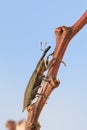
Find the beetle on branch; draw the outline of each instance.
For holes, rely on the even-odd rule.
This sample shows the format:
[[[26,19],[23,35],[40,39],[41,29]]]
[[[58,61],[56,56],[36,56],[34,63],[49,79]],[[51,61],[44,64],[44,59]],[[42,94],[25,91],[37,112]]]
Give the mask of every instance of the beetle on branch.
[[[44,51],[44,52],[37,65],[30,79],[26,88],[24,96],[23,109],[22,111],[24,111],[26,108],[27,107],[31,104],[33,99],[36,97],[38,90],[41,86],[42,81],[45,76],[44,77],[44,73],[48,68],[47,62],[48,64],[48,62],[44,60],[44,58],[46,54],[51,47],[52,46],[48,46]]]

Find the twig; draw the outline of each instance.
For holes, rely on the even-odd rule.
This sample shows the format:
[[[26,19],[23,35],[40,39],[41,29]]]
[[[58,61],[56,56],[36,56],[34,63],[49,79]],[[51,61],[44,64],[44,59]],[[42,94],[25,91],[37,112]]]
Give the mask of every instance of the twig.
[[[52,67],[49,69],[48,73],[49,81],[50,83],[45,82],[44,86],[43,87],[42,93],[46,96],[44,97],[43,96],[39,96],[38,101],[37,99],[36,103],[31,106],[28,107],[28,116],[27,121],[26,130],[39,130],[40,128],[40,124],[38,122],[39,117],[42,110],[45,104],[46,104],[47,98],[45,98],[45,97],[49,97],[49,96],[54,89],[59,86],[60,83],[59,80],[56,79],[56,76],[58,72],[61,62],[57,61],[59,60],[54,60],[53,63]],[[63,57],[70,40],[80,31],[85,24],[87,24],[87,10],[82,16],[73,26],[69,27],[63,26],[55,29],[56,42],[56,46],[54,52],[53,58],[55,59],[59,58],[61,61]]]

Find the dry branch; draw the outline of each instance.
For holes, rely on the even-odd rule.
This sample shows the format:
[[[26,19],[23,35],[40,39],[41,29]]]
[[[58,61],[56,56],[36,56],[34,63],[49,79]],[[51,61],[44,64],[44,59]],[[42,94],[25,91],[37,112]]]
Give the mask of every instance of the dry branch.
[[[53,59],[58,59],[62,60],[63,57],[67,47],[70,41],[74,36],[75,35],[80,31],[85,24],[87,24],[87,10],[81,17],[73,26],[69,27],[63,26],[55,29],[56,43],[56,45],[53,56]],[[40,124],[38,123],[38,119],[43,108],[47,100],[47,98],[42,97],[44,96],[39,96],[39,97],[36,103],[28,107],[28,116],[26,126],[26,130],[39,130],[40,128]],[[50,97],[49,96],[54,89],[59,86],[60,83],[59,80],[56,79],[56,76],[58,72],[61,62],[57,60],[53,60],[52,66],[49,70],[48,73],[49,81],[50,83],[45,82],[44,86],[43,87],[42,92],[46,97]]]

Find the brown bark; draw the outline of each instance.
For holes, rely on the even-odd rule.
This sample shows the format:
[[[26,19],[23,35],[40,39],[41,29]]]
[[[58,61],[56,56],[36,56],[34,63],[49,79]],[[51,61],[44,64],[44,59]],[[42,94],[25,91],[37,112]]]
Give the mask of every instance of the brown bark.
[[[60,83],[59,80],[56,79],[56,76],[58,72],[61,62],[61,61],[63,57],[67,47],[70,41],[82,28],[86,23],[87,25],[87,10],[81,17],[73,26],[69,27],[63,26],[55,29],[56,43],[56,45],[53,56],[53,59],[60,59],[58,60],[53,60],[52,65],[48,72],[49,82],[51,83],[45,82],[45,83],[42,90],[42,93],[46,96],[45,97],[42,96],[39,96],[39,97],[36,102],[36,103],[28,107],[28,116],[26,126],[26,130],[39,130],[40,128],[40,124],[38,123],[38,119],[43,108],[47,100],[47,98],[44,98],[47,97],[49,97],[49,96],[54,89],[59,86]]]

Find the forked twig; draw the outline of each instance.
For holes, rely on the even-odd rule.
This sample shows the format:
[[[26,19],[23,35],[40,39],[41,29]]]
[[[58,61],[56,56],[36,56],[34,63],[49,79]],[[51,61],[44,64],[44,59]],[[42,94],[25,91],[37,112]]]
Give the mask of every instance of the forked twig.
[[[73,26],[69,27],[63,26],[55,29],[56,42],[56,46],[54,51],[53,58],[59,58],[62,62],[62,59],[66,50],[67,47],[70,41],[82,28],[86,23],[87,25],[87,10],[81,17]],[[43,108],[47,100],[47,98],[42,97],[44,96],[39,96],[39,97],[35,104],[32,105],[28,107],[28,115],[26,127],[26,130],[39,130],[40,128],[40,124],[38,123],[38,119]],[[53,63],[54,63],[52,67],[49,69],[47,77],[48,75],[50,83],[50,84],[46,82],[45,83],[43,87],[42,92],[46,97],[50,97],[49,96],[54,89],[59,86],[60,81],[56,79],[56,76],[58,72],[61,62],[59,62],[56,60],[54,60]]]

